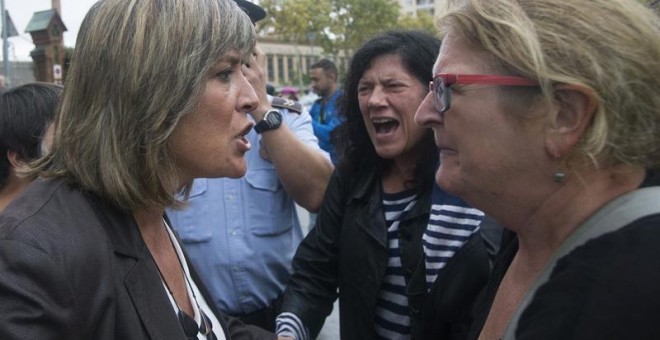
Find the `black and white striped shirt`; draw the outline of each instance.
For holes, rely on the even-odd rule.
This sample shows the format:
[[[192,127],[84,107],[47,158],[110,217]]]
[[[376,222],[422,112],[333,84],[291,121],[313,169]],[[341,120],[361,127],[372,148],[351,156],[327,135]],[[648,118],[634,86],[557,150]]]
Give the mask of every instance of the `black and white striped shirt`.
[[[400,193],[383,195],[383,208],[388,228],[388,246],[389,256],[386,274],[381,286],[376,308],[375,331],[378,337],[386,339],[410,339],[410,325],[408,299],[405,293],[405,281],[399,253],[398,222],[416,203],[416,195],[414,190],[409,190]],[[425,257],[427,289],[430,289],[443,268],[455,254],[469,239],[474,233],[478,232],[480,224],[484,216],[482,212],[471,207],[459,198],[444,192],[435,185],[432,198],[432,205],[429,222],[423,236],[423,245]],[[291,313],[283,313],[277,317],[277,334],[281,336],[290,336],[298,340],[309,340],[308,330],[297,316]]]
[[[405,293],[406,283],[400,256],[399,237],[399,225],[401,218],[416,204],[416,190],[410,190],[393,194],[383,193],[383,208],[388,229],[387,236],[389,258],[385,274],[378,296],[375,313],[375,331],[378,338],[387,339],[408,339],[410,334],[410,323],[408,303],[408,299]]]

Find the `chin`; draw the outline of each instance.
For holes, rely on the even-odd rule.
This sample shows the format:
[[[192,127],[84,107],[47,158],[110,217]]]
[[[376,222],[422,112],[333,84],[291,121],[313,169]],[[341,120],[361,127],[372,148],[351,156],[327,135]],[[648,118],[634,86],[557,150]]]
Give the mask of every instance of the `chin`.
[[[242,177],[246,174],[247,168],[246,166],[243,167],[234,169],[230,171],[227,175],[221,177],[234,178],[238,178]]]
[[[238,178],[243,177],[246,173],[247,169],[247,165],[244,158],[241,162],[230,162],[220,169],[216,174],[215,178],[223,178],[221,177],[230,178]]]
[[[402,154],[400,150],[389,148],[376,148],[376,154],[380,157],[384,159],[394,159]]]
[[[459,196],[461,191],[457,181],[455,180],[440,168],[436,173],[435,179],[437,184],[439,185],[441,189],[449,193],[454,195]]]

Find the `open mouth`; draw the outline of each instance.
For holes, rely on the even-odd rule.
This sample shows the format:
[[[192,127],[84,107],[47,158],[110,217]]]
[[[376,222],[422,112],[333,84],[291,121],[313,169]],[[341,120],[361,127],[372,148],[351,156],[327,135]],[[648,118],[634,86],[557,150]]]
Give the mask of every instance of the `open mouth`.
[[[373,118],[372,123],[377,134],[387,134],[391,133],[395,130],[397,129],[400,124],[397,120],[392,119],[388,118],[377,118],[379,119],[374,119]]]
[[[243,142],[245,146],[245,149],[248,150],[251,148],[251,144],[250,142],[245,136],[249,133],[253,126],[253,124],[248,124],[241,132],[240,134],[235,137],[237,138]]]

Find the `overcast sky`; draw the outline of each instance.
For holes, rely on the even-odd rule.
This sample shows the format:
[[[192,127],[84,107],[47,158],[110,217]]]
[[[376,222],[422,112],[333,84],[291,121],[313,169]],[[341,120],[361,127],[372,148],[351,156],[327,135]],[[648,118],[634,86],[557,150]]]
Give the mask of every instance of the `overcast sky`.
[[[30,36],[25,30],[34,12],[51,9],[52,5],[51,0],[4,0],[5,4],[5,9],[9,11],[9,14],[15,26],[19,36],[9,38],[9,60],[16,60],[31,61],[29,54],[35,47]],[[68,30],[64,34],[64,45],[72,48],[75,44],[75,39],[81,22],[88,10],[98,0],[60,0],[62,12],[60,14],[64,23]],[[2,58],[2,53],[0,53],[0,61]]]

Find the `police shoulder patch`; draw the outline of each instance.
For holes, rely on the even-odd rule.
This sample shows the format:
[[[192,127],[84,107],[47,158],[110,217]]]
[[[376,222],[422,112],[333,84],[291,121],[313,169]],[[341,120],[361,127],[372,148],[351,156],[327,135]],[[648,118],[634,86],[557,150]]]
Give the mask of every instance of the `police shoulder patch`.
[[[300,114],[302,111],[302,105],[300,102],[289,99],[287,99],[279,97],[273,97],[271,101],[271,105],[275,108],[281,108]]]

